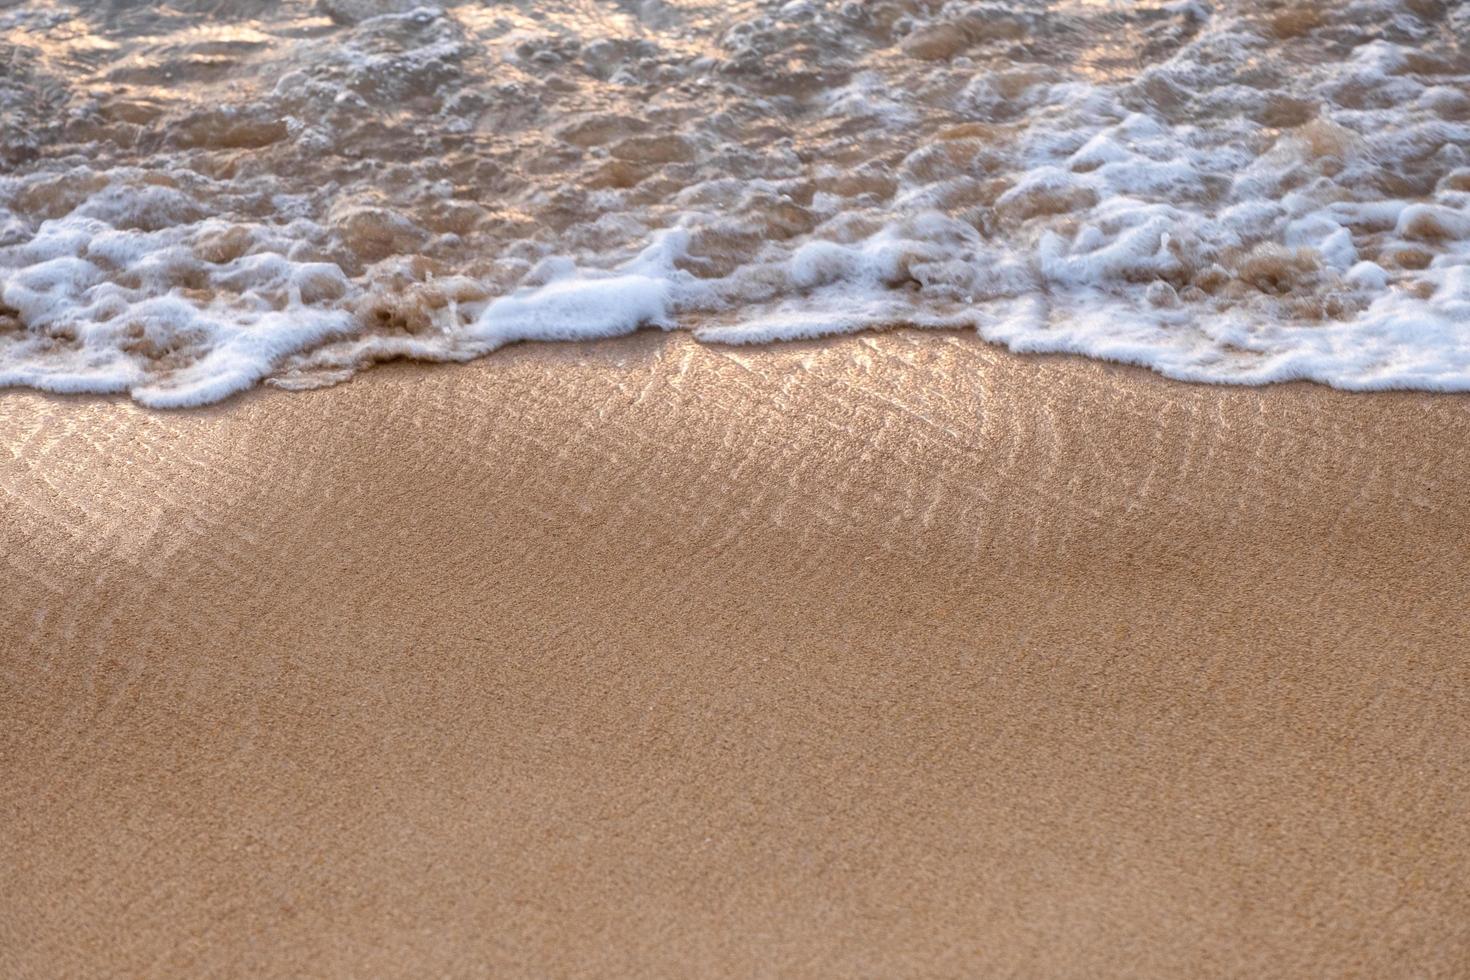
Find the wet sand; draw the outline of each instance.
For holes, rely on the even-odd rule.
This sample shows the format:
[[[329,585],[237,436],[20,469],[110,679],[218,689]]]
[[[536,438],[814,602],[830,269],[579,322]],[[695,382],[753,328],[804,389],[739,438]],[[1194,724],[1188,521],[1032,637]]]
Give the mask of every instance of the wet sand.
[[[1416,394],[1349,395],[1307,385],[1252,389],[1191,386],[1080,359],[1019,357],[962,335],[897,333],[767,349],[702,348],[683,335],[513,348],[463,368],[388,367],[317,393],[256,392],[204,411],[155,414],[128,403],[0,392],[0,621],[5,649],[0,720],[0,974],[203,976],[1464,976],[1470,954],[1470,398]]]

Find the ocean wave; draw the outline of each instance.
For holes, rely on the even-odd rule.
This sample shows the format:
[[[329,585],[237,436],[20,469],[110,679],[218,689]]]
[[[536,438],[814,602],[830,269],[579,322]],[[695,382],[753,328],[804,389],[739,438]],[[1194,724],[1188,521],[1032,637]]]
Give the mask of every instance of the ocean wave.
[[[1075,353],[1142,365],[1181,380],[1251,384],[1304,378],[1348,389],[1470,390],[1470,8],[1428,0],[1355,0],[1346,3],[1058,2],[548,2],[431,6],[376,0],[76,4],[26,0],[0,9],[0,217],[0,383],[63,392],[125,392],[150,407],[200,405],[263,382],[294,388],[335,382],[387,358],[462,361],[521,340],[586,340],[645,328],[686,329],[707,343],[759,343],[898,326],[967,328],[1018,351]]]

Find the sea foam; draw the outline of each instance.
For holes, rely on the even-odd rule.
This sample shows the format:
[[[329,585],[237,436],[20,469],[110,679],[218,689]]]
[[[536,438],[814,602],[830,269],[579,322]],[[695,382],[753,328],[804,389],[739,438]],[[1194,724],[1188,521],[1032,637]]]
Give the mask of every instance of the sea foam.
[[[332,382],[380,359],[466,360],[522,340],[589,340],[645,328],[688,329],[706,343],[752,344],[900,326],[968,329],[1021,352],[1065,352],[1137,364],[1185,380],[1249,384],[1305,378],[1348,389],[1470,390],[1470,11],[1431,0],[1094,4],[917,0],[866,3],[658,2],[609,19],[588,0],[560,4],[244,3],[232,14],[189,0],[102,12],[27,0],[0,11],[11,71],[0,84],[0,383],[61,392],[127,393],[148,406],[173,407],[211,402],[264,381],[292,388]]]

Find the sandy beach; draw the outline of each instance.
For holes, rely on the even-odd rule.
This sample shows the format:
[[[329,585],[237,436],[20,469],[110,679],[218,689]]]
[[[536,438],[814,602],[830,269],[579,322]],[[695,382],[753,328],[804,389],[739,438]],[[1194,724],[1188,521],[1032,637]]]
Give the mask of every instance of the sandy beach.
[[[713,347],[658,333],[579,346],[523,344],[464,367],[386,366],[319,392],[256,391],[207,409],[155,413],[127,401],[0,391],[0,772],[0,975],[43,976],[599,976],[1454,977],[1470,969],[1470,399],[1414,393],[1353,395],[1309,385],[1239,388],[1190,385],[1082,359],[1021,357],[962,334],[900,332],[763,348]]]

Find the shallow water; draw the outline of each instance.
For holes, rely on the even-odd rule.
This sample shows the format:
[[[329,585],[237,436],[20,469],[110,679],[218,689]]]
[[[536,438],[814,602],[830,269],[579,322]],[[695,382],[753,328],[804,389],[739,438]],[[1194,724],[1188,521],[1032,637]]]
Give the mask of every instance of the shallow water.
[[[649,326],[689,329],[705,340],[737,344],[899,325],[966,327],[1021,351],[1070,351],[1147,365],[1177,378],[1246,383],[1305,377],[1344,387],[1470,390],[1470,5],[1424,0],[1345,2],[1048,2],[577,0],[419,5],[391,0],[88,1],[0,0],[0,383],[64,391],[123,392],[156,407],[206,403],[262,381],[293,387],[332,383],[375,361],[398,357],[462,361],[518,339],[599,337]]]

